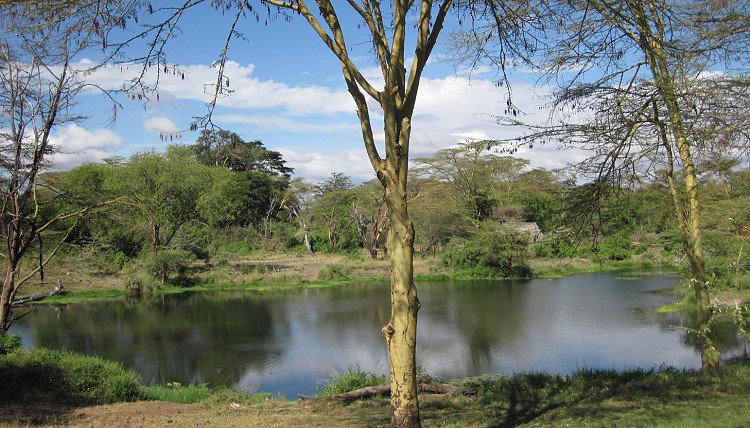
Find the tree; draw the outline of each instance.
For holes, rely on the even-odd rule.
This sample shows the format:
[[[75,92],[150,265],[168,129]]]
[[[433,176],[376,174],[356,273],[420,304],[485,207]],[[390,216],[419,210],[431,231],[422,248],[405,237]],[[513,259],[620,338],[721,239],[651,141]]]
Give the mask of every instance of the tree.
[[[54,150],[50,140],[53,130],[61,124],[81,119],[71,113],[75,98],[87,86],[82,77],[86,70],[77,70],[71,65],[77,55],[89,47],[95,37],[89,32],[88,19],[93,18],[72,12],[66,25],[55,26],[49,21],[51,8],[46,5],[33,5],[24,3],[4,5],[0,13],[0,112],[0,200],[1,207],[0,220],[4,250],[2,251],[3,281],[0,297],[0,330],[7,331],[14,321],[12,310],[13,302],[22,285],[37,275],[43,280],[44,267],[56,253],[78,219],[90,209],[103,203],[96,203],[85,207],[43,215],[44,201],[38,186],[40,176],[49,165],[48,157]],[[61,233],[55,234],[52,227],[69,219],[73,220],[73,225],[68,224]],[[24,262],[33,251],[38,251],[38,262],[30,264]],[[51,243],[51,249],[44,255],[45,249]],[[108,22],[102,22],[103,28],[108,26]]]
[[[692,268],[690,281],[696,300],[697,325],[703,370],[714,370],[718,365],[718,354],[711,344],[709,325],[711,312],[706,273],[702,226],[700,188],[695,159],[708,141],[699,133],[702,116],[690,114],[701,104],[690,94],[698,94],[700,89],[723,79],[711,79],[710,66],[720,66],[725,72],[747,55],[746,45],[737,42],[747,35],[747,12],[743,2],[681,2],[666,0],[627,0],[619,2],[592,0],[582,2],[562,1],[538,3],[539,16],[553,18],[546,21],[544,35],[552,42],[544,52],[542,66],[549,76],[561,84],[552,102],[562,125],[538,130],[520,140],[520,144],[557,139],[592,149],[593,157],[578,166],[578,172],[593,178],[590,197],[637,183],[645,173],[661,165],[672,196],[672,203],[684,250]],[[733,96],[748,98],[739,89],[744,85],[734,85]],[[592,119],[574,122],[573,117]],[[720,112],[714,111],[711,117],[721,116]]]
[[[368,250],[370,257],[374,259],[378,257],[380,248],[384,242],[388,226],[388,221],[387,208],[383,199],[381,186],[375,181],[371,181],[361,185],[358,189],[360,193],[355,201],[353,205],[353,216],[358,227],[364,247]]]
[[[284,198],[285,203],[281,207],[287,211],[289,218],[298,224],[302,238],[304,247],[308,253],[312,253],[313,251],[309,236],[310,209],[317,193],[317,189],[314,185],[298,178],[292,180]]]
[[[340,172],[334,172],[329,179],[325,181],[318,186],[318,190],[321,195],[333,191],[339,191],[351,189],[353,185],[350,177]]]
[[[458,198],[469,208],[472,218],[478,221],[486,220],[492,216],[494,208],[502,203],[507,205],[512,203],[514,199],[513,190],[522,172],[528,164],[528,160],[506,156],[500,156],[486,149],[495,145],[491,140],[463,144],[458,147],[439,150],[434,156],[427,158],[420,158],[415,160],[420,166],[414,169],[417,175],[451,183]]]
[[[280,175],[287,178],[292,174],[293,169],[285,166],[285,161],[279,152],[266,149],[261,142],[257,140],[246,142],[238,134],[223,130],[213,130],[203,129],[194,145],[190,146],[199,162],[209,166],[218,167],[223,167],[236,172],[249,171]]]
[[[351,251],[362,247],[355,216],[353,216],[353,207],[357,202],[357,196],[353,190],[329,190],[316,198],[311,208],[311,227],[320,231],[314,235],[313,249],[317,251],[323,249],[328,252],[345,251]]]
[[[485,10],[484,2],[461,2],[449,0],[425,0],[421,2],[398,0],[386,3],[377,0],[349,1],[346,15],[341,13],[347,6],[327,0],[317,0],[312,8],[303,0],[259,0],[270,12],[272,7],[287,20],[298,14],[310,26],[338,61],[348,90],[356,105],[367,155],[378,179],[382,184],[390,222],[387,244],[391,263],[391,319],[383,329],[389,349],[391,374],[392,426],[419,426],[415,355],[416,343],[416,323],[419,304],[413,278],[413,251],[414,231],[407,207],[407,181],[412,118],[423,71],[437,43],[447,17],[455,5],[460,16],[463,10],[473,17],[474,8]],[[165,67],[164,46],[173,34],[176,23],[188,8],[203,2],[188,1],[177,7],[153,7],[149,2],[138,2],[141,31],[133,31],[133,37],[120,43],[109,43],[120,53],[128,43],[151,35],[146,54],[134,59],[143,63],[144,72],[151,67]],[[230,92],[228,79],[223,75],[230,39],[241,35],[237,29],[241,18],[247,14],[258,16],[258,12],[249,1],[219,0],[210,3],[224,14],[231,11],[235,13],[226,43],[216,64],[218,70],[214,99],[206,116],[197,120],[190,128],[209,124],[216,100]],[[370,60],[358,66],[356,60],[362,57],[351,55],[350,36],[360,39],[364,32],[369,40],[372,56],[381,73],[382,81],[375,84],[366,77],[362,70],[372,65]],[[382,110],[385,153],[381,153],[378,147],[367,102],[368,97]],[[511,45],[517,40],[511,36],[523,34],[516,26],[507,25],[510,37],[501,39]],[[510,17],[508,24],[515,23],[515,17]]]
[[[200,164],[191,158],[189,153],[184,147],[170,146],[165,154],[150,151],[133,154],[124,164],[116,166],[107,187],[116,194],[124,197],[123,204],[131,208],[127,215],[126,221],[134,221],[139,228],[148,239],[152,258],[156,259],[161,248],[168,245],[184,225],[199,218],[197,208],[203,193],[208,187],[206,183],[210,176],[210,168]]]
[[[415,362],[417,313],[420,306],[413,278],[413,253],[414,231],[407,207],[407,186],[410,134],[412,117],[423,70],[436,43],[452,3],[450,0],[421,2],[416,23],[416,36],[412,63],[407,75],[406,58],[407,17],[413,2],[392,1],[391,15],[384,18],[379,1],[365,1],[361,4],[348,2],[369,31],[370,40],[384,81],[383,89],[379,90],[363,75],[350,56],[343,25],[333,4],[328,1],[318,1],[318,12],[310,10],[302,0],[294,2],[272,1],[267,2],[295,11],[303,16],[340,62],[348,90],[356,103],[366,150],[372,166],[384,189],[384,195],[390,218],[390,226],[387,243],[391,264],[391,319],[383,329],[389,349],[391,386],[391,425],[395,427],[408,426],[420,426]],[[365,96],[371,97],[382,108],[385,134],[385,157],[381,156],[377,147]]]

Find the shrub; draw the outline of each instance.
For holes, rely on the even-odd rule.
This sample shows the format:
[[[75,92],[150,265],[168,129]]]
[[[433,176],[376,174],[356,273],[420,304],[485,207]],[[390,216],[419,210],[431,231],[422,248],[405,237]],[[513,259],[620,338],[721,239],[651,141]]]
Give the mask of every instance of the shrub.
[[[325,383],[325,387],[317,386],[318,394],[322,396],[329,396],[352,391],[365,387],[382,385],[388,381],[387,375],[380,375],[364,372],[357,367],[356,369],[349,368],[345,374],[341,375],[334,372]]]
[[[135,278],[127,278],[125,285],[127,296],[129,298],[134,298],[136,299],[142,297],[144,289],[144,285],[142,280]]]
[[[460,274],[477,277],[530,277],[532,273],[527,263],[527,257],[528,245],[525,239],[517,233],[499,230],[483,234],[456,245],[446,252],[443,257],[443,264],[455,270]]]
[[[0,357],[0,375],[6,387],[0,390],[0,402],[25,402],[40,399],[51,399],[67,403],[86,405],[111,403],[137,400],[141,398],[137,376],[134,372],[124,369],[120,364],[95,357],[84,356],[70,352],[40,349],[31,351],[19,350]]]
[[[575,255],[577,251],[576,245],[561,237],[552,237],[534,245],[534,252],[537,257],[546,258],[556,258],[571,257]]]
[[[336,264],[329,264],[320,269],[317,276],[318,280],[325,281],[330,281],[346,279],[349,273],[350,273],[350,269],[344,266]]]
[[[170,275],[175,274],[182,277],[186,272],[188,263],[193,260],[195,256],[192,252],[184,250],[166,249],[160,251],[148,261],[147,268],[150,274],[159,279],[164,284]]]
[[[635,248],[626,231],[621,230],[613,234],[605,236],[602,241],[597,247],[597,251],[600,257],[611,260],[623,260],[632,256]]]
[[[16,334],[8,335],[7,332],[0,330],[0,355],[5,355],[20,349],[22,344],[20,335]]]

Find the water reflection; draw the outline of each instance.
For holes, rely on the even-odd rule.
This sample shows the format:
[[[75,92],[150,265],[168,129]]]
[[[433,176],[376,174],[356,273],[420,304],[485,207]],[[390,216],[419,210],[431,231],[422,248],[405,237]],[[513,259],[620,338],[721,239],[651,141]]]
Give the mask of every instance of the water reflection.
[[[27,347],[64,348],[117,360],[139,372],[146,384],[185,383],[208,383],[284,394],[288,397],[315,392],[315,386],[334,370],[341,372],[352,366],[379,373],[387,373],[387,351],[380,329],[389,320],[389,292],[386,284],[356,284],[324,289],[289,290],[281,292],[190,293],[145,299],[139,302],[115,301],[40,309],[14,326]],[[418,361],[427,373],[446,379],[485,374],[542,371],[566,374],[579,368],[651,368],[662,364],[695,368],[701,363],[688,334],[673,328],[687,321],[677,314],[655,314],[654,309],[675,299],[659,291],[674,288],[678,279],[666,276],[622,277],[609,274],[596,274],[549,280],[503,281],[474,281],[418,284],[422,309],[419,315]],[[726,356],[743,352],[745,345],[730,327],[719,345]]]

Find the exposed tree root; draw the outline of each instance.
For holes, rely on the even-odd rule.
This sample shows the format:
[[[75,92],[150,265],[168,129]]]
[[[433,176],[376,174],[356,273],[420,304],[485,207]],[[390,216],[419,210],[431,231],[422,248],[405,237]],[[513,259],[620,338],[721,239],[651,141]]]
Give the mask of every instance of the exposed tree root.
[[[361,388],[356,390],[325,397],[326,400],[333,401],[349,401],[377,396],[386,395],[390,394],[390,382],[382,385]],[[459,387],[447,384],[439,383],[417,377],[418,385],[420,392],[443,394],[475,395],[477,392],[477,388],[471,388]],[[309,396],[301,394],[297,394],[299,398],[304,400],[317,399],[318,397]]]

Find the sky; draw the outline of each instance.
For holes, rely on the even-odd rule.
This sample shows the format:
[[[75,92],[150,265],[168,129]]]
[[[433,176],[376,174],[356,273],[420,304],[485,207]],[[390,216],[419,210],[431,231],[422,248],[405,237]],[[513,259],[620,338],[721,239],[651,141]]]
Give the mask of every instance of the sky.
[[[267,20],[261,14],[261,23],[251,19],[241,21],[238,28],[246,39],[231,42],[226,73],[233,93],[220,99],[212,118],[215,125],[240,135],[245,141],[260,140],[267,148],[280,152],[295,176],[314,182],[324,181],[335,172],[344,173],[357,183],[373,179],[374,173],[366,156],[354,103],[346,90],[338,61],[302,18]],[[78,110],[88,118],[80,123],[62,125],[55,131],[53,141],[60,151],[52,159],[57,169],[65,170],[78,165],[147,150],[164,150],[168,144],[192,144],[199,135],[198,131],[186,131],[194,116],[203,116],[212,93],[211,84],[216,81],[216,69],[212,67],[223,47],[231,18],[205,7],[187,14],[180,23],[181,33],[166,46],[167,59],[180,73],[161,76],[159,82],[159,100],[148,102],[118,98],[122,106],[112,123],[111,101],[98,90],[89,90],[78,98]],[[422,79],[412,125],[411,158],[428,157],[438,150],[475,140],[512,138],[522,135],[523,130],[497,125],[494,116],[503,115],[508,89],[494,85],[497,75],[490,67],[469,69],[451,63],[449,46],[441,44],[436,49]],[[524,114],[522,119],[536,124],[545,121],[548,113],[541,108],[550,89],[537,83],[536,76],[519,69],[510,71],[513,99]],[[530,159],[530,167],[557,168],[581,158],[580,153],[549,146],[537,146],[533,149],[522,148],[513,155]],[[104,89],[118,89],[139,70],[136,66],[111,65],[100,69],[86,78]],[[379,72],[368,52],[364,33],[358,32],[348,39],[354,57],[364,74],[378,86]],[[369,104],[377,139],[382,140],[382,114],[374,103]],[[97,53],[77,57],[78,65],[83,68],[94,64]],[[167,132],[177,137],[165,142],[159,137]]]

